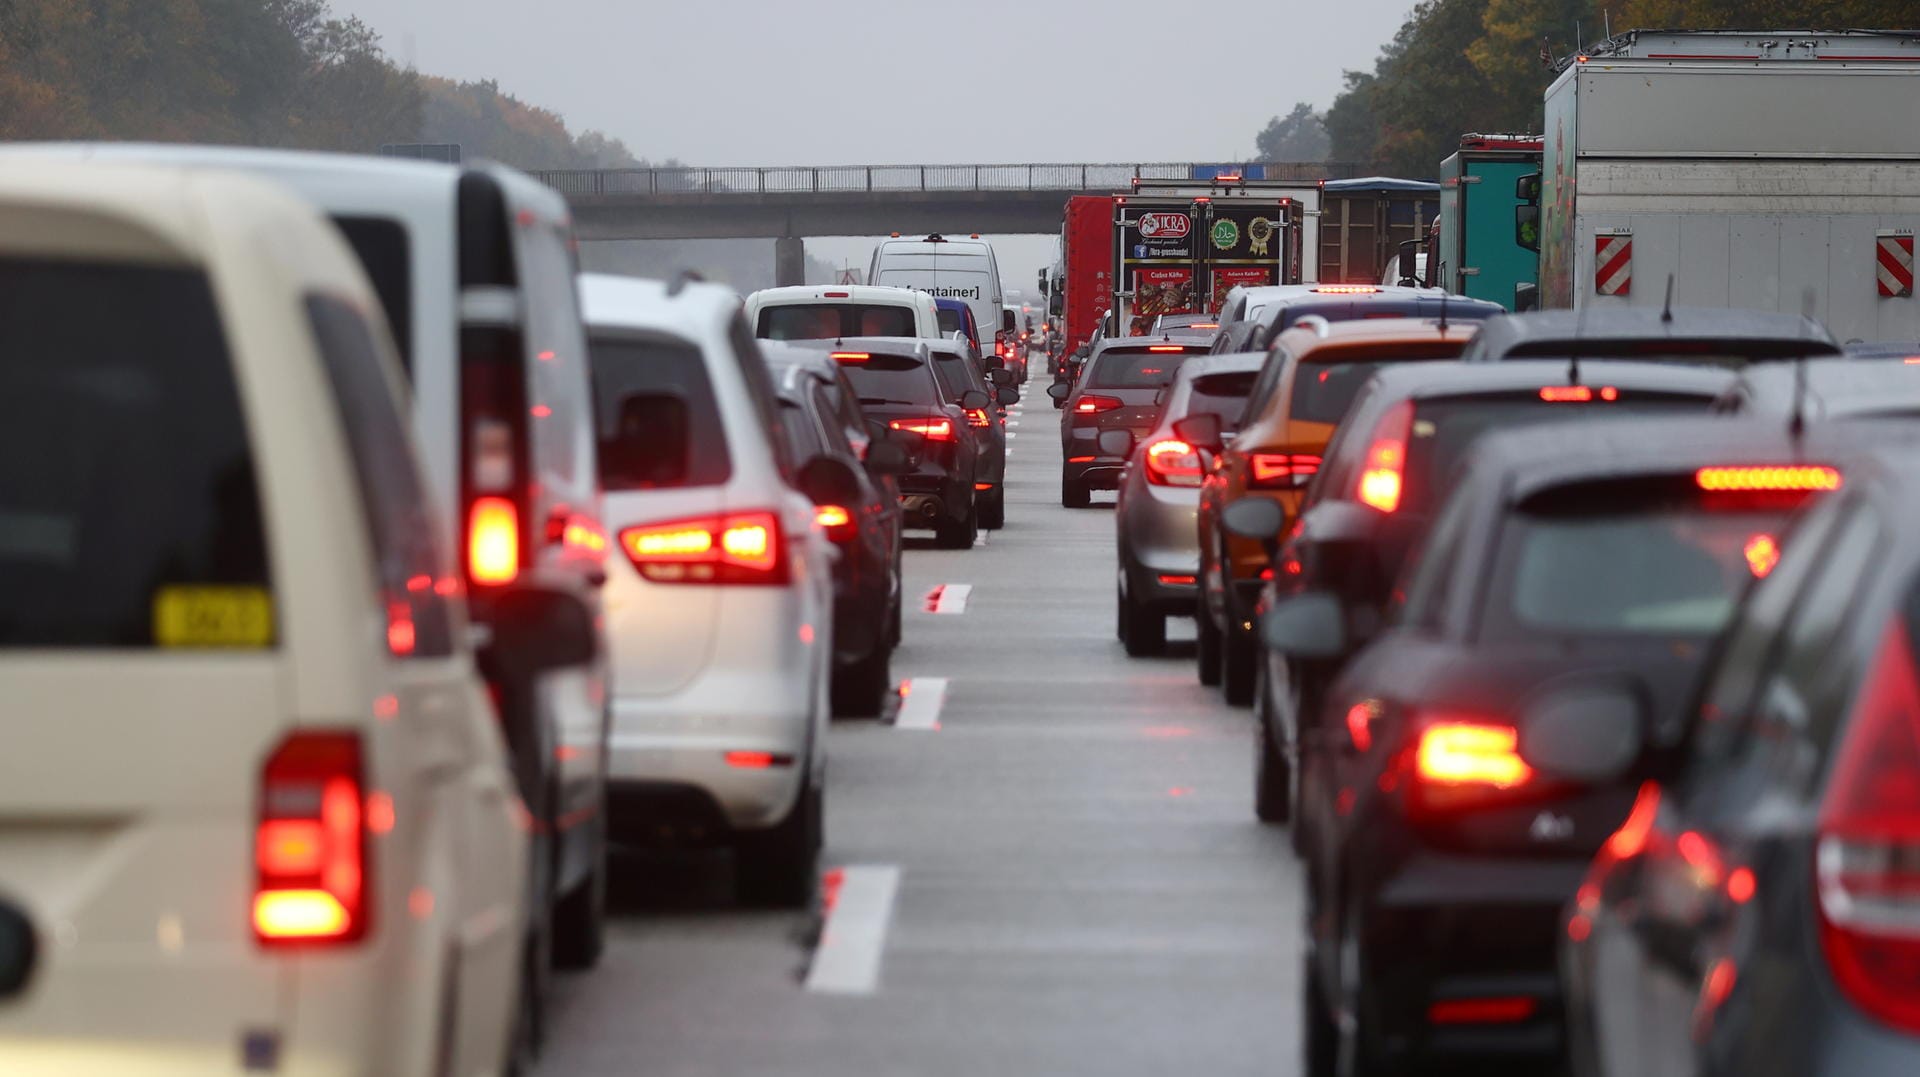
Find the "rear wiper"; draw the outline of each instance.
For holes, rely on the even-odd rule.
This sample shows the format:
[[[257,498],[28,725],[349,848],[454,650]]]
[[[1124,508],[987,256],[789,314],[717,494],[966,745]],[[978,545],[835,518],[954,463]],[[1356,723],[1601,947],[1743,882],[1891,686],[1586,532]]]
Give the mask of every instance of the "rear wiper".
[[[860,403],[865,404],[899,405],[916,406],[920,403],[916,401],[876,397],[863,397],[858,398]]]

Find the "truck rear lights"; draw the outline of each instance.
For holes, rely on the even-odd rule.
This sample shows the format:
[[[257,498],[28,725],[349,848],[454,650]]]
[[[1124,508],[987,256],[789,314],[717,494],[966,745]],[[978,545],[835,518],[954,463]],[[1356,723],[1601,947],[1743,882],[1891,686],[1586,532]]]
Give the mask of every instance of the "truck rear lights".
[[[1450,999],[1435,1001],[1429,1005],[1426,1017],[1430,1025],[1463,1025],[1512,1024],[1527,1021],[1537,1013],[1538,1005],[1536,999],[1526,996],[1502,996]]]
[[[621,546],[643,577],[655,583],[782,584],[788,581],[788,570],[778,518],[770,512],[744,512],[628,528],[619,533]]]
[[[1095,414],[1117,409],[1123,406],[1123,401],[1117,398],[1095,394],[1083,394],[1073,407],[1076,414]]]
[[[1313,288],[1314,292],[1322,294],[1342,294],[1346,295],[1365,294],[1378,294],[1381,290],[1380,286],[1364,285],[1324,285]]]
[[[468,523],[468,568],[470,577],[475,584],[496,585],[511,583],[517,577],[521,561],[519,512],[513,500],[498,495],[476,498],[470,505]]]
[[[364,824],[361,746],[357,734],[346,732],[296,732],[282,741],[264,766],[254,842],[256,882],[252,905],[253,932],[261,943],[275,946],[348,941],[364,937],[367,927],[366,829]]]
[[[1539,392],[1541,400],[1547,402],[1591,402],[1597,399],[1606,402],[1616,401],[1619,397],[1619,392],[1616,387],[1606,386],[1597,388],[1581,385],[1542,387]]]
[[[1730,466],[1701,468],[1696,473],[1696,482],[1701,490],[1713,492],[1784,491],[1817,492],[1839,490],[1844,483],[1839,469],[1818,465],[1768,465],[1764,466]]]
[[[1147,480],[1152,484],[1173,486],[1196,487],[1202,485],[1202,469],[1200,456],[1188,442],[1168,438],[1149,445],[1145,455]]]
[[[890,429],[920,434],[930,441],[954,441],[954,427],[950,419],[941,419],[907,420],[893,420],[888,423]]]
[[[1920,1033],[1920,996],[1912,988],[1920,974],[1920,676],[1916,676],[1912,638],[1898,614],[1888,626],[1865,678],[1818,813],[1815,865],[1821,943],[1834,980],[1851,1001],[1873,1017],[1908,1034]]]
[[[1253,488],[1286,489],[1306,486],[1318,472],[1322,461],[1321,457],[1315,454],[1253,453],[1248,456],[1248,485]]]
[[[1377,422],[1355,493],[1357,500],[1383,512],[1395,512],[1401,503],[1408,442],[1412,427],[1414,405],[1408,400],[1393,407]]]

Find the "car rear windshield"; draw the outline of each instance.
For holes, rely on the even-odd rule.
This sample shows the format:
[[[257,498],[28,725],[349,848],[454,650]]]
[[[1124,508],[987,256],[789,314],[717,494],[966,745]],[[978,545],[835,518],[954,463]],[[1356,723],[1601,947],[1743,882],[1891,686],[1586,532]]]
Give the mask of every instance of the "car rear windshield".
[[[411,248],[405,226],[395,219],[378,217],[337,216],[333,220],[358,257],[382,304],[404,367],[411,378],[412,347]]]
[[[760,311],[754,335],[764,339],[783,340],[834,339],[844,337],[913,337],[918,335],[913,308],[895,304],[783,304],[766,307]]]
[[[1482,632],[1489,642],[1517,642],[1542,636],[1577,637],[1643,636],[1705,638],[1720,632],[1743,590],[1777,561],[1782,527],[1805,495],[1708,495],[1693,488],[1691,474],[1679,479],[1654,483],[1625,481],[1570,487],[1531,501],[1506,521]]]
[[[1191,356],[1203,354],[1205,349],[1181,347],[1178,351],[1156,352],[1145,349],[1130,349],[1110,348],[1100,354],[1095,361],[1086,383],[1089,388],[1124,389],[1159,388],[1170,384],[1180,363]]]
[[[0,258],[0,647],[267,646],[273,639],[270,576],[259,494],[245,419],[213,294],[204,273],[185,269]]]
[[[965,321],[961,312],[957,310],[942,308],[937,311],[938,323],[943,336],[949,335],[956,332],[966,332]]]
[[[936,408],[940,406],[939,392],[932,374],[923,362],[914,357],[871,353],[863,360],[841,360],[842,368],[858,395],[860,403],[868,405],[908,405]]]
[[[1205,375],[1193,379],[1186,408],[1186,415],[1213,413],[1230,425],[1237,421],[1254,382],[1258,375],[1258,371],[1237,371],[1225,373]]]
[[[1350,348],[1343,360],[1339,351],[1327,353],[1330,361],[1306,361],[1298,365],[1293,376],[1289,415],[1292,420],[1334,424],[1339,423],[1350,409],[1360,390],[1375,373],[1401,363],[1452,359],[1457,357],[1461,345],[1441,342],[1436,346],[1406,346],[1386,356],[1376,352],[1357,356]]]
[[[703,354],[696,345],[676,338],[596,333],[590,341],[601,480],[606,491],[624,491],[718,485],[728,481],[731,471],[724,426]]]
[[[1461,459],[1476,439],[1490,430],[1515,428],[1529,423],[1570,421],[1681,411],[1705,412],[1708,398],[1676,394],[1620,390],[1613,402],[1546,402],[1533,390],[1523,393],[1430,399],[1417,403],[1408,448],[1401,506],[1406,511],[1424,512],[1437,505]]]

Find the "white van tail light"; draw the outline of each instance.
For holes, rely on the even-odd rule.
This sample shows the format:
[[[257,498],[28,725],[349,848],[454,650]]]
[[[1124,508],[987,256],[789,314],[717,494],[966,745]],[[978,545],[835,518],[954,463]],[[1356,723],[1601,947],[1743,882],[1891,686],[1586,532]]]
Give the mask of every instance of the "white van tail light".
[[[282,741],[264,765],[254,847],[257,882],[251,907],[255,938],[267,945],[349,942],[365,936],[368,922],[366,835],[361,745],[358,735],[346,732],[295,732]]]

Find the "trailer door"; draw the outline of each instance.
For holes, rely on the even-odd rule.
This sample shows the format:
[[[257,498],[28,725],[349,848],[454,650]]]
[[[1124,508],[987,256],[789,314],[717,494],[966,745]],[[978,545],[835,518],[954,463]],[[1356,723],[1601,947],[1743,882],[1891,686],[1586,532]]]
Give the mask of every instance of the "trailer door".
[[[1513,307],[1517,284],[1538,282],[1538,255],[1516,244],[1514,229],[1515,209],[1519,203],[1515,190],[1517,179],[1540,169],[1535,161],[1503,159],[1467,161],[1462,186],[1460,265],[1445,266],[1444,286],[1456,293]]]

